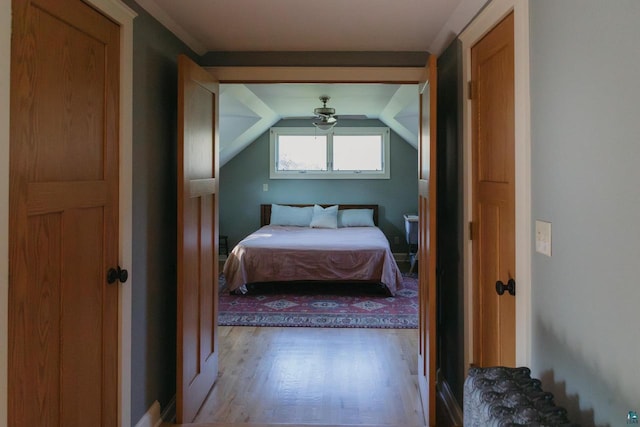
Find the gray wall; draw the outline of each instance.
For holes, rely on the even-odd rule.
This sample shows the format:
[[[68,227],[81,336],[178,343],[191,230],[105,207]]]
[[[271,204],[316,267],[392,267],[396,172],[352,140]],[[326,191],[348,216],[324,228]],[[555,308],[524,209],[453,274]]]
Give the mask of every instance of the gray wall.
[[[438,58],[437,105],[437,207],[437,309],[437,367],[443,379],[449,386],[459,406],[463,407],[464,361],[464,280],[462,257],[464,245],[464,225],[462,207],[463,196],[462,185],[462,54],[460,41],[456,38]]]
[[[552,258],[533,254],[532,313],[533,331],[532,368],[542,381],[573,414],[573,421],[588,425],[626,425],[627,410],[640,410],[640,378],[638,362],[640,354],[640,224],[640,36],[640,3],[636,0],[536,0],[530,2],[531,52],[533,218],[552,221]]]
[[[126,2],[140,15],[134,20],[133,107],[133,229],[132,301],[132,366],[131,379],[132,411],[131,415],[132,425],[136,424],[156,399],[164,409],[175,394],[176,343],[176,139],[177,101],[177,56],[181,53],[193,54],[190,50],[134,2],[130,0]]]
[[[403,213],[417,213],[417,150],[392,131],[391,136],[391,180],[309,180],[269,179],[269,135],[267,131],[220,169],[220,233],[228,235],[230,247],[252,232],[259,228],[260,212],[259,205],[265,203],[371,203],[380,205],[379,226],[391,241],[393,252],[406,252]],[[343,121],[336,126],[384,126],[379,120],[362,120],[360,121]],[[310,126],[308,121],[288,120],[279,122],[275,126]],[[394,236],[400,236],[400,245],[393,245]],[[263,192],[263,183],[269,184],[269,192]]]

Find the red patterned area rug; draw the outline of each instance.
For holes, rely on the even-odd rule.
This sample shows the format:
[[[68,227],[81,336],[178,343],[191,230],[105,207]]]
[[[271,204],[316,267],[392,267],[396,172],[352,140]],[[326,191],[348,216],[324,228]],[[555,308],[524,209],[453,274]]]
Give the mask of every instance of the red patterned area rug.
[[[225,290],[224,277],[220,278],[219,312],[218,323],[224,326],[316,327],[353,328],[418,328],[418,290],[416,275],[403,275],[403,287],[393,296],[389,296],[379,286],[373,285],[335,283],[262,284],[251,287],[246,295],[234,295]]]

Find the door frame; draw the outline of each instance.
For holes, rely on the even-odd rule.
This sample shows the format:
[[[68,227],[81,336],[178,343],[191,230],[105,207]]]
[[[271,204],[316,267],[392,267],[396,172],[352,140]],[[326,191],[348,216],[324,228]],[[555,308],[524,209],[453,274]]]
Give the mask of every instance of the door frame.
[[[83,0],[120,25],[120,74],[119,155],[120,159],[119,188],[119,265],[130,270],[132,262],[132,100],[133,20],[138,14],[118,0]],[[7,427],[8,369],[8,245],[9,227],[8,223],[9,211],[9,152],[10,140],[9,136],[10,102],[11,21],[11,0],[0,0],[0,112],[0,188],[0,314],[0,392],[0,427]],[[131,290],[134,285],[134,274],[130,274],[128,283],[119,285],[119,360],[118,365],[119,379],[119,413],[118,417],[120,426],[129,426],[131,422],[131,388],[130,383],[131,361]]]
[[[436,75],[437,57],[431,55],[424,67],[279,67],[275,66],[253,67],[240,66],[202,67],[209,72],[222,84],[263,83],[267,84],[284,83],[351,83],[358,84],[371,83],[416,84],[416,97],[421,100],[424,87],[429,87],[430,93],[436,91],[437,81]],[[418,391],[425,419],[429,421],[429,425],[436,425],[435,403],[436,399],[435,345],[425,344],[421,334],[426,331],[433,335],[435,331],[435,323],[421,320],[427,329],[422,327],[418,330],[420,345],[417,363],[419,384]],[[421,313],[423,309],[432,317],[431,312],[435,307],[435,299],[433,295],[428,297],[421,293],[420,299]],[[430,106],[430,130],[436,130],[436,104],[434,95],[427,100]],[[431,290],[435,292],[435,258],[431,258],[433,262],[424,263],[430,265],[427,274],[430,278],[428,285]],[[419,179],[419,185],[427,184],[430,188],[435,189],[435,178]],[[420,121],[420,133],[423,133],[421,108]],[[435,229],[430,238],[435,241]],[[420,152],[418,148],[418,161],[421,162]],[[422,250],[423,258],[428,253]],[[416,193],[418,205],[421,203]],[[425,304],[431,306],[429,311]],[[435,135],[431,140],[434,144]],[[428,164],[425,169],[430,169]],[[436,201],[430,199],[430,203]]]
[[[9,196],[9,171],[10,119],[10,90],[11,16],[11,0],[0,0],[0,427],[7,427],[8,373],[8,284],[9,208],[8,204]]]
[[[277,66],[201,66],[212,74],[221,84],[278,83],[368,83],[413,84],[418,84],[424,77],[425,67],[360,67],[338,66],[331,67]]]
[[[531,221],[531,144],[530,129],[529,0],[493,0],[472,22],[460,36],[462,43],[463,82],[463,216],[465,223],[471,223],[473,214],[472,195],[472,126],[471,103],[467,81],[471,81],[471,48],[477,42],[509,13],[514,11],[515,75],[515,168],[516,262],[517,281],[516,316],[516,366],[529,366],[531,359],[531,244],[532,240]],[[474,301],[472,264],[473,260],[472,243],[469,237],[469,227],[464,227],[465,232],[464,263],[464,308],[465,376],[470,365],[474,363],[473,308]]]

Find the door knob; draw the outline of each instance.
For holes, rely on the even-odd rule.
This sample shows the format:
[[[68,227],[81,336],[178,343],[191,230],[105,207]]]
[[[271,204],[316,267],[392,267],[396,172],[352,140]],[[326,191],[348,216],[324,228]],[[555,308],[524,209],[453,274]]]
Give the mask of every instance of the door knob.
[[[121,281],[119,282],[124,283],[127,281],[128,277],[128,272],[126,269],[122,269],[119,265],[116,269],[114,268],[110,268],[107,273],[107,281],[110,285],[116,281]]]
[[[496,291],[498,295],[503,295],[506,290],[510,295],[515,296],[516,292],[516,285],[515,280],[512,278],[508,280],[507,285],[505,285],[502,281],[498,280],[496,283]]]

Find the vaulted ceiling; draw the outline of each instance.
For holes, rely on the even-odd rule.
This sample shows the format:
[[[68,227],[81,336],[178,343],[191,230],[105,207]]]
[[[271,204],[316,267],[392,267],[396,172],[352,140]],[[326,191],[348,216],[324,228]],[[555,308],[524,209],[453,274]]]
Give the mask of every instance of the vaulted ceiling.
[[[426,52],[438,55],[485,4],[488,0],[324,0],[320,2],[301,0],[135,0],[146,10],[199,55],[228,54],[283,52],[308,52],[343,53],[354,52],[407,53]],[[226,163],[271,126],[286,117],[311,116],[314,108],[320,106],[319,95],[330,95],[329,106],[335,108],[338,115],[361,115],[380,120],[399,134],[409,143],[416,146],[418,137],[418,95],[416,85],[378,84],[227,84],[221,86],[220,113],[221,164]]]
[[[418,85],[377,84],[224,84],[221,86],[220,107],[220,160],[223,165],[270,127],[283,119],[302,119],[301,124],[310,126],[314,108],[323,106],[318,97],[324,95],[331,96],[327,106],[335,108],[339,125],[348,125],[349,120],[343,120],[339,116],[352,115],[361,115],[371,119],[378,119],[391,128],[413,146],[417,148],[418,134]]]

